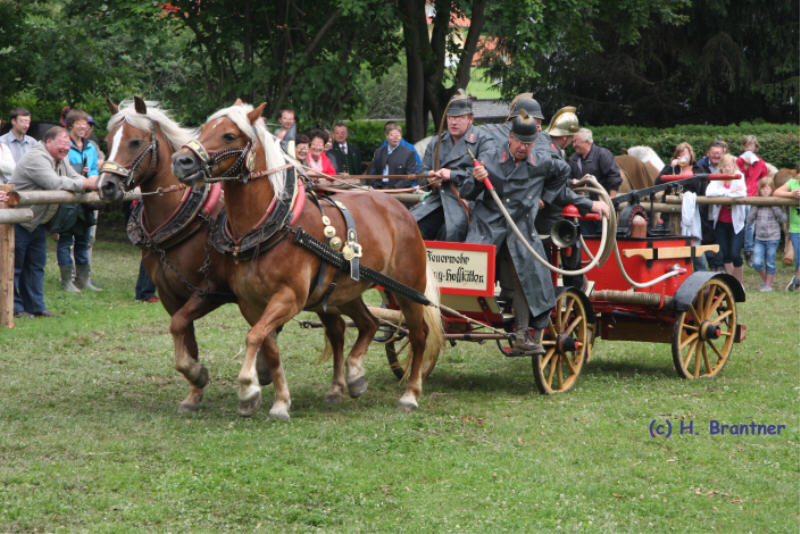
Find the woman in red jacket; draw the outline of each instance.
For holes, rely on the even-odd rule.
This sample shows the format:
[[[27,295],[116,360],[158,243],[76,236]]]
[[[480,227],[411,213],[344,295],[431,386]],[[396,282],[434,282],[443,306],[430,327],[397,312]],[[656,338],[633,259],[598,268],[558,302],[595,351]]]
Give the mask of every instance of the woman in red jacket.
[[[307,161],[308,165],[312,170],[325,175],[332,176],[336,174],[336,170],[325,153],[324,148],[328,138],[327,134],[322,130],[318,129],[314,129],[308,132],[308,136],[310,139],[310,146]]]

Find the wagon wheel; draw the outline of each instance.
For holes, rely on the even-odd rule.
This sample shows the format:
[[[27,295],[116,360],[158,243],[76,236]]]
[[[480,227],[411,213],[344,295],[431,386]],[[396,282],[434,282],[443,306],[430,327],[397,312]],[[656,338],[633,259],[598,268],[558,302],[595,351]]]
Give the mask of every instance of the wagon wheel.
[[[407,360],[410,355],[410,340],[405,336],[396,339],[385,344],[385,350],[390,367],[398,380],[402,379],[404,375],[404,371]],[[422,379],[427,378],[434,368],[436,363],[436,358],[428,366],[422,369]]]
[[[542,343],[546,351],[545,355],[539,355],[532,358],[533,373],[537,386],[541,393],[546,394],[565,392],[574,386],[586,357],[590,341],[587,315],[585,306],[574,290],[567,290],[558,296],[548,327],[543,334]]]
[[[679,376],[683,378],[714,377],[725,364],[731,351],[737,325],[736,307],[734,297],[728,285],[719,279],[709,279],[699,290],[689,309],[679,314],[674,324],[672,346],[673,362]]]

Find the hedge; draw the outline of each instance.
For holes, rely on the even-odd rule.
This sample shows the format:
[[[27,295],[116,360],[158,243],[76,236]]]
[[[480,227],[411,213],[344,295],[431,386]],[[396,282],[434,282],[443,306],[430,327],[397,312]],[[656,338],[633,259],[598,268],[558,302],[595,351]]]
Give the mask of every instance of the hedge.
[[[596,143],[609,149],[615,154],[621,154],[627,147],[640,145],[651,146],[664,161],[669,160],[677,144],[685,141],[691,143],[698,159],[704,155],[709,143],[714,140],[722,140],[728,143],[730,152],[738,155],[741,151],[741,142],[745,135],[756,135],[760,144],[759,154],[764,160],[778,168],[796,168],[800,162],[800,126],[793,124],[742,123],[724,126],[714,125],[680,125],[664,129],[639,127],[609,126],[590,127]]]

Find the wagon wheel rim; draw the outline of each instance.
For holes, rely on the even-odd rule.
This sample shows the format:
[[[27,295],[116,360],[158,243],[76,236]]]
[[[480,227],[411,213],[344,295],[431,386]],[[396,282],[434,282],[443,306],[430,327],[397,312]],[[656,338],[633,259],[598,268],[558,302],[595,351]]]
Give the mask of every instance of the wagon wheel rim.
[[[673,331],[672,347],[674,364],[679,376],[689,379],[712,377],[718,374],[727,361],[733,346],[737,325],[737,316],[734,296],[728,285],[723,280],[711,279],[702,286],[688,309],[677,316]]]
[[[589,338],[586,309],[581,299],[569,290],[559,295],[547,328],[542,336],[542,344],[546,352],[544,355],[538,355],[532,358],[533,372],[537,386],[542,393],[549,394],[564,392],[572,388],[576,382],[581,370],[587,354]]]

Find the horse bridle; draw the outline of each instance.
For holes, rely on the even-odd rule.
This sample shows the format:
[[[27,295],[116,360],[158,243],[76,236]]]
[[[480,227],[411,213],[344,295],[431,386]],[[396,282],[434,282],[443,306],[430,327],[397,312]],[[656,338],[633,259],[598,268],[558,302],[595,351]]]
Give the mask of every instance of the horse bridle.
[[[153,120],[148,117],[151,139],[150,143],[141,150],[134,158],[129,169],[124,167],[113,161],[105,161],[100,170],[101,173],[107,173],[119,176],[123,179],[123,183],[126,190],[130,190],[144,182],[135,183],[135,174],[144,159],[147,155],[151,154],[149,172],[149,177],[152,177],[152,172],[157,168],[159,143],[155,131],[155,125]]]
[[[204,181],[209,182],[214,182],[228,180],[241,180],[246,183],[250,175],[249,170],[246,173],[241,171],[246,168],[245,163],[251,152],[252,142],[250,141],[242,147],[230,148],[214,151],[209,151],[195,138],[182,146],[192,152],[199,160]],[[237,159],[231,167],[227,170],[227,174],[219,176],[213,176],[212,168],[222,161],[233,157],[237,157]]]

